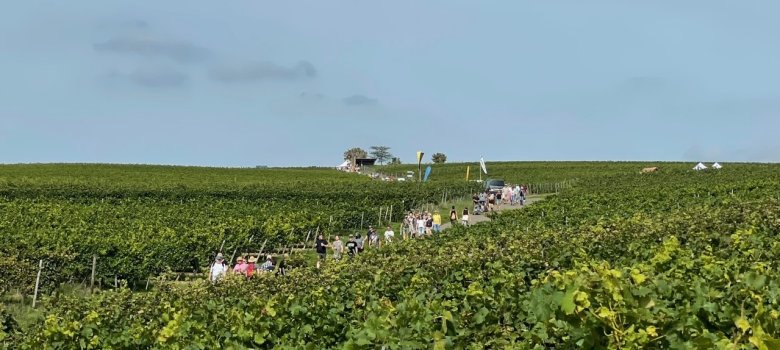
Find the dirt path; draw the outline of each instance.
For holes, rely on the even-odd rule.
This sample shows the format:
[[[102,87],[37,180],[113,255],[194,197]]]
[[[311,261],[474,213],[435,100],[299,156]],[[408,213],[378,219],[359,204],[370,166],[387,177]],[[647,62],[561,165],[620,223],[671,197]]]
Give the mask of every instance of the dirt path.
[[[497,212],[501,212],[509,210],[514,210],[521,209],[531,204],[540,200],[544,199],[547,195],[532,195],[527,197],[524,206],[516,205],[506,205],[508,204],[501,205]],[[490,218],[483,214],[477,215],[469,214],[469,225],[473,225],[482,222],[486,221],[490,221]],[[448,228],[452,225],[448,222],[442,224],[442,229]],[[459,213],[460,216],[460,210]]]

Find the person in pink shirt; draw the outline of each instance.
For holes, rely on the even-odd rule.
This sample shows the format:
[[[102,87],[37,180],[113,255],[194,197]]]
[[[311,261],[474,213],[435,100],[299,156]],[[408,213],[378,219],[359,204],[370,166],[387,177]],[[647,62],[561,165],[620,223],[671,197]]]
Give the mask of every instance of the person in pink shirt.
[[[237,263],[234,267],[233,272],[239,274],[241,274],[245,276],[247,275],[248,264],[247,264],[242,256],[240,256],[236,259]]]

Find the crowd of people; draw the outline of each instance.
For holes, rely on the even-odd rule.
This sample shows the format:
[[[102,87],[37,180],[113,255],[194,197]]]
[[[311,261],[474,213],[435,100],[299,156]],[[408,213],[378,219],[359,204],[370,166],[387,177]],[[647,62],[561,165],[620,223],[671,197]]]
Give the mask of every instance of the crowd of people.
[[[252,256],[246,259],[242,256],[236,257],[236,263],[232,269],[227,264],[222,253],[218,253],[213,264],[211,265],[209,277],[210,281],[216,281],[222,278],[229,273],[243,276],[247,278],[251,278],[258,273],[269,273],[273,272],[275,267],[272,256],[268,255],[265,262],[257,266],[257,257]],[[284,254],[283,259],[281,259],[276,270],[276,274],[281,275],[286,275],[286,260],[288,255]]]
[[[424,212],[409,212],[404,218],[402,225],[403,234],[409,233],[409,237],[415,237],[419,238],[436,233],[441,232],[441,227],[442,223],[441,216],[438,212],[431,213],[426,211]]]
[[[489,190],[479,193],[475,193],[472,197],[474,205],[474,212],[478,214],[478,213],[498,210],[502,204],[513,205],[525,205],[525,200],[528,192],[526,186],[517,184],[513,186],[507,183],[504,187],[498,190]]]
[[[345,253],[349,258],[353,258],[369,247],[376,247],[393,242],[396,233],[388,225],[381,240],[378,231],[370,225],[364,238],[359,232],[349,236],[347,241],[343,242],[338,234],[331,243],[321,234],[315,240],[314,247],[318,256],[317,269],[321,266],[322,261],[326,260],[328,248],[332,250],[334,260],[341,260]],[[514,205],[519,204],[524,206],[527,193],[527,186],[517,184],[513,186],[508,184],[499,190],[487,190],[483,192],[474,194],[472,198],[474,205],[473,214],[498,210],[502,204]],[[230,273],[241,275],[250,278],[258,273],[267,273],[275,271],[272,256],[268,255],[266,261],[257,267],[257,258],[253,256],[246,260],[241,255],[236,260],[236,264],[231,270],[220,252],[210,270],[210,280],[215,281]],[[404,217],[401,228],[404,238],[420,238],[442,232],[442,218],[439,212],[422,212],[410,212]],[[459,216],[457,209],[453,205],[450,211],[450,222],[454,226],[459,223],[464,226],[469,226],[470,221],[469,208],[464,208]],[[288,255],[284,253],[284,258],[280,260],[276,273],[280,275],[285,275],[285,260]]]

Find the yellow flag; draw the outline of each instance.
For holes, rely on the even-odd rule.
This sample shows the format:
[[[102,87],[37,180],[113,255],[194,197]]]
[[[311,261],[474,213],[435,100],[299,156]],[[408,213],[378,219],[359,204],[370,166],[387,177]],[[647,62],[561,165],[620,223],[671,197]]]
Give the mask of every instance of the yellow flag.
[[[417,151],[417,158],[418,164],[421,163],[422,159],[422,158],[424,154],[422,151]]]
[[[469,178],[470,166],[467,166],[466,179],[468,182]]]

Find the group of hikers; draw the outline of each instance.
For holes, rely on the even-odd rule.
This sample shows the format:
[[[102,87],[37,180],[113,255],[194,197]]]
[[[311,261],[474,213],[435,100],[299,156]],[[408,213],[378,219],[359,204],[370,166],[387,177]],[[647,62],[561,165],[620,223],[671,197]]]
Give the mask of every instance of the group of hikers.
[[[481,193],[475,193],[472,197],[474,205],[474,210],[475,214],[480,214],[478,213],[498,210],[502,204],[515,205],[517,204],[524,205],[528,190],[526,186],[517,184],[514,186],[507,184],[503,188],[496,190],[487,190]]]
[[[373,226],[369,226],[369,228],[365,238],[358,233],[354,235],[350,235],[345,244],[337,234],[332,242],[328,242],[321,233],[315,242],[315,249],[319,257],[317,264],[318,269],[320,266],[320,262],[326,259],[327,249],[329,246],[333,252],[333,256],[335,260],[340,260],[345,252],[350,259],[362,252],[368,247],[378,247],[382,245],[391,243],[394,239],[395,233],[390,226],[387,226],[382,239],[379,238],[379,234]]]
[[[389,225],[380,240],[378,231],[370,225],[365,237],[358,233],[349,236],[347,241],[343,242],[339,236],[335,236],[333,242],[328,242],[321,233],[315,240],[314,247],[318,256],[317,267],[326,259],[327,249],[331,248],[334,260],[340,260],[346,252],[349,259],[363,252],[366,248],[391,243],[394,239],[395,233]],[[524,205],[527,192],[527,187],[523,185],[512,186],[508,184],[499,190],[487,190],[481,193],[475,193],[472,198],[474,205],[473,214],[479,214],[483,212],[498,210],[501,204],[513,205],[517,204]],[[257,267],[257,258],[253,256],[246,260],[240,255],[236,260],[236,264],[231,270],[220,252],[210,270],[210,280],[215,281],[230,273],[241,275],[250,278],[258,273],[265,273],[274,271],[274,265],[272,257],[268,255],[265,262]],[[410,212],[404,217],[401,227],[402,235],[414,238],[420,238],[441,232],[442,228],[442,220],[440,212]],[[454,226],[459,223],[464,226],[470,226],[469,208],[464,208],[460,216],[453,205],[450,211],[450,222]],[[276,273],[280,275],[285,275],[285,261],[288,254],[284,254],[285,259],[280,260]]]
[[[273,272],[274,268],[273,259],[271,255],[267,256],[266,261],[258,266],[257,263],[257,257],[252,256],[245,260],[243,256],[237,257],[235,266],[231,269],[226,262],[222,253],[218,253],[213,264],[211,265],[209,277],[210,281],[215,281],[223,277],[229,273],[240,275],[250,278],[259,273],[266,273]],[[286,265],[285,260],[288,256],[286,253],[283,258],[279,263],[276,273],[279,275],[286,275]]]
[[[404,218],[402,225],[402,230],[405,237],[408,232],[410,237],[415,237],[420,238],[426,235],[432,235],[430,234],[441,232],[441,215],[437,212],[431,213],[427,212],[409,212]]]

